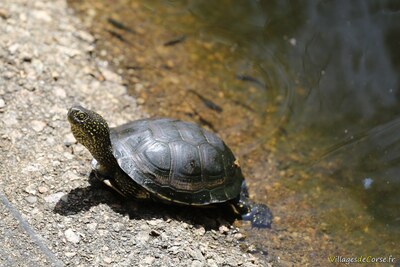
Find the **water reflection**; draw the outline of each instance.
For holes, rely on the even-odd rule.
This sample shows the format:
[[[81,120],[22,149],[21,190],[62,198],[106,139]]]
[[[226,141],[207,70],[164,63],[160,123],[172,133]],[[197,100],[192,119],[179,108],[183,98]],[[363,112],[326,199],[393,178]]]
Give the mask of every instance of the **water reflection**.
[[[265,93],[264,97],[252,98],[252,93],[247,93],[251,104],[259,114],[272,115],[264,111],[272,105],[278,105],[273,115],[280,118],[285,117],[284,123],[275,127],[284,127],[289,136],[301,134],[308,136],[301,148],[314,147],[318,136],[318,143],[325,144],[318,148],[317,158],[307,158],[305,162],[313,162],[312,171],[325,162],[336,161],[336,165],[329,170],[329,179],[333,179],[342,188],[346,188],[349,196],[366,205],[372,219],[364,224],[379,228],[384,224],[388,233],[397,231],[400,224],[400,111],[399,95],[400,45],[400,3],[396,1],[261,1],[224,1],[206,2],[198,0],[168,1],[180,11],[185,10],[195,17],[198,24],[193,33],[213,35],[214,40],[228,44],[237,55],[241,63],[232,70],[240,75],[249,73],[265,87],[259,86]]]

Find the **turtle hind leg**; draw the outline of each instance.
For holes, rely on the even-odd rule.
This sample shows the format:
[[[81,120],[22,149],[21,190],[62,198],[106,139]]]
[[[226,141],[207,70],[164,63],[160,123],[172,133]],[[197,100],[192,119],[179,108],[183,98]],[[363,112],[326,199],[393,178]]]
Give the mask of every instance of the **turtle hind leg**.
[[[240,199],[235,205],[236,210],[237,210],[242,217],[242,219],[246,221],[250,221],[253,227],[260,228],[271,228],[272,220],[272,213],[268,207],[266,205],[262,204],[255,203],[249,200],[245,200]]]
[[[273,216],[271,211],[266,205],[253,202],[253,201],[249,200],[248,195],[247,187],[243,181],[242,187],[242,191],[239,197],[234,204],[234,206],[237,211],[242,217],[242,219],[246,221],[250,221],[253,227],[260,228],[271,228],[272,220]]]

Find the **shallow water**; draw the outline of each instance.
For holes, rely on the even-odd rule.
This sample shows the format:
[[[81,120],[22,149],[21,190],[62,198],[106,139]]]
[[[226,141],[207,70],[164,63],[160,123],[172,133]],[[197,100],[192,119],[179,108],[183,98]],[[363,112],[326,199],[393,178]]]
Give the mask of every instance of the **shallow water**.
[[[275,190],[272,180],[294,192],[290,197],[308,203],[307,210],[298,209],[297,217],[314,217],[319,231],[332,237],[335,243],[351,257],[362,255],[385,256],[392,255],[400,257],[398,245],[400,238],[400,104],[399,78],[400,62],[399,46],[400,6],[397,1],[314,1],[292,2],[252,0],[239,2],[227,0],[211,2],[188,0],[184,1],[121,1],[110,9],[110,4],[100,4],[106,11],[100,14],[103,18],[115,17],[141,35],[140,28],[144,25],[133,25],[129,16],[121,16],[127,6],[145,6],[147,10],[144,20],[150,20],[169,31],[166,35],[160,33],[154,50],[147,52],[141,39],[115,25],[109,25],[120,43],[114,55],[131,46],[144,46],[143,53],[153,53],[147,57],[125,54],[126,75],[132,93],[137,96],[152,115],[167,115],[196,121],[217,132],[229,142],[249,167],[243,171],[254,174],[249,180],[257,199],[277,206],[285,202],[285,196],[265,200],[263,186]],[[268,153],[272,153],[279,163],[278,170],[281,175],[278,180],[271,179],[263,171]],[[167,76],[141,72],[140,68],[173,69]],[[191,63],[169,55],[170,48],[180,53],[183,45]],[[149,82],[139,83],[138,77]]]
[[[323,171],[329,180],[328,199],[322,195],[316,207],[322,215],[329,218],[331,229],[341,235],[345,235],[355,243],[371,238],[400,241],[400,131],[399,78],[400,60],[399,48],[400,4],[395,1],[366,1],[360,2],[338,1],[305,1],[298,3],[275,1],[217,1],[206,4],[202,1],[164,1],[169,11],[164,18],[165,22],[191,35],[200,36],[204,35],[231,48],[237,60],[237,66],[224,66],[238,77],[248,77],[248,81],[253,82],[259,95],[255,98],[251,92],[246,93],[247,97],[242,100],[259,114],[272,117],[278,122],[276,127],[284,128],[287,135],[285,142],[277,145],[277,150],[285,151],[287,147],[297,146],[301,151],[301,163],[295,168],[305,168],[312,174],[319,171],[327,162],[336,162]],[[193,25],[177,25],[173,22],[181,13],[188,13],[195,18]],[[395,253],[389,241],[387,248],[380,246],[380,250]],[[366,250],[371,251],[377,247],[366,245]],[[265,112],[271,106],[275,107],[275,112]],[[314,183],[320,183],[323,188],[326,182],[322,180]],[[362,245],[356,249],[360,252],[365,251]],[[362,214],[363,218],[361,222],[356,218]],[[268,136],[269,126],[263,136]],[[308,190],[307,182],[302,190]],[[151,7],[158,9],[159,3]]]

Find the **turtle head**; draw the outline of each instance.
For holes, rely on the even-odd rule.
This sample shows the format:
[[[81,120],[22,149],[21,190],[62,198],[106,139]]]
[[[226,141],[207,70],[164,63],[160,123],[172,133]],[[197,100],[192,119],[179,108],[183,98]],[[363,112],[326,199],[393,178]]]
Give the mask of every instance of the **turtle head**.
[[[110,138],[110,131],[107,123],[103,117],[98,114],[79,105],[73,105],[68,111],[68,120],[71,126],[71,130],[76,140],[87,148],[93,156],[101,165],[106,165],[116,160],[112,154],[112,148]]]

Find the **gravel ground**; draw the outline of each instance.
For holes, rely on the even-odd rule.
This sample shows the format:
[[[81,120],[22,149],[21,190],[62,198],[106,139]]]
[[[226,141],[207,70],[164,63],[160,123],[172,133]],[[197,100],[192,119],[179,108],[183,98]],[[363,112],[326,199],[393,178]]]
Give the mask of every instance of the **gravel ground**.
[[[131,120],[146,117],[138,108],[134,98],[128,95],[120,77],[108,68],[107,63],[92,57],[95,39],[83,29],[80,22],[67,7],[65,0],[3,0],[0,4],[0,192],[0,266],[7,266],[114,266],[268,266],[271,265],[242,250],[240,245],[245,235],[229,223],[227,216],[214,216],[222,211],[199,210],[193,211],[160,205],[126,202],[95,182],[89,183],[90,169],[90,155],[82,146],[75,144],[66,119],[67,108],[73,103],[78,102],[103,114],[112,126]]]

